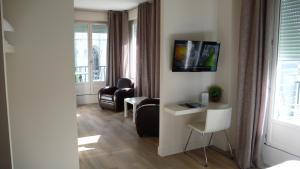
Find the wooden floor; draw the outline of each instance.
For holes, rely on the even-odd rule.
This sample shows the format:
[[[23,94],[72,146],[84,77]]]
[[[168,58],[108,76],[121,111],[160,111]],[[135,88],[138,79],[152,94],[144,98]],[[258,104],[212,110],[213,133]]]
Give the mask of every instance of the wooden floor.
[[[183,153],[166,157],[157,156],[158,138],[140,138],[137,134],[131,116],[125,119],[122,113],[117,113],[101,110],[97,104],[80,106],[79,105],[77,114],[78,128],[78,134],[81,141],[79,146],[80,168],[83,169],[197,169],[206,168],[202,166],[203,162],[203,155],[201,150],[192,151],[188,153],[189,155]],[[208,150],[208,159],[209,163],[207,169],[237,169],[234,161],[212,150]]]

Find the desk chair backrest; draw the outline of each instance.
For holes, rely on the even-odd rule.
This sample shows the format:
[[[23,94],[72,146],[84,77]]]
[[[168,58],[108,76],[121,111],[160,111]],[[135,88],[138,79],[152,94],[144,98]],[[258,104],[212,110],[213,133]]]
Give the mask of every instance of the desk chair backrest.
[[[232,108],[224,108],[222,109],[208,109],[207,112],[205,126],[205,132],[215,132],[225,130],[229,128],[231,124],[231,118]]]

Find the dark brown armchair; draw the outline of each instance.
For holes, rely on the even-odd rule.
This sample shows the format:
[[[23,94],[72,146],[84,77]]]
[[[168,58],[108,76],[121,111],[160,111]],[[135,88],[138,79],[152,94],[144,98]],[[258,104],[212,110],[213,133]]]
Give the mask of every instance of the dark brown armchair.
[[[158,137],[159,135],[159,99],[153,99],[149,98],[144,100],[137,106],[136,117],[136,129],[139,136],[142,137],[145,135],[150,136],[154,136]]]
[[[99,106],[103,109],[110,109],[116,111],[114,112],[119,112],[124,110],[124,99],[127,98],[134,97],[134,85],[131,81],[131,80],[126,78],[122,78],[120,79],[119,79],[116,87],[112,87],[108,86],[99,90],[98,95]]]

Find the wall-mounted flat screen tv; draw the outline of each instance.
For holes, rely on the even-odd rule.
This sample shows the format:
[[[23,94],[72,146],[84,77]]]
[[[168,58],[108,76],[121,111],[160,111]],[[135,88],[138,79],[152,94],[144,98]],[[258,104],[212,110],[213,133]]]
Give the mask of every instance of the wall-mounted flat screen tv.
[[[215,72],[217,71],[217,67],[220,48],[220,42],[200,41],[179,40],[175,40],[174,49],[174,53],[172,71],[175,72]]]

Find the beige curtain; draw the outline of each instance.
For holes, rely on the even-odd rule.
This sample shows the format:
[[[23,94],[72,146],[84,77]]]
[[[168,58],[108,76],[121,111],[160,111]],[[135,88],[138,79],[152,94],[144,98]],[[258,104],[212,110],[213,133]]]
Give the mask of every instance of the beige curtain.
[[[109,11],[108,14],[108,32],[107,63],[108,66],[107,71],[107,77],[106,81],[107,85],[114,86],[115,86],[119,78],[123,78],[125,73],[124,73],[127,66],[126,64],[128,64],[123,60],[128,60],[129,46],[129,33],[128,12],[126,11]]]
[[[240,31],[239,67],[239,75],[238,101],[237,124],[237,134],[236,157],[237,162],[240,168],[244,169],[260,167],[262,166],[262,147],[264,140],[264,134],[266,111],[268,100],[268,91],[270,72],[269,70],[270,66],[270,61],[272,54],[272,46],[274,13],[275,5],[274,0],[242,0],[241,26]]]
[[[137,85],[137,95],[140,96],[155,97],[159,97],[160,65],[160,0],[153,0],[150,4],[150,2],[143,3],[138,6],[138,14],[137,37],[137,77],[136,81]]]

